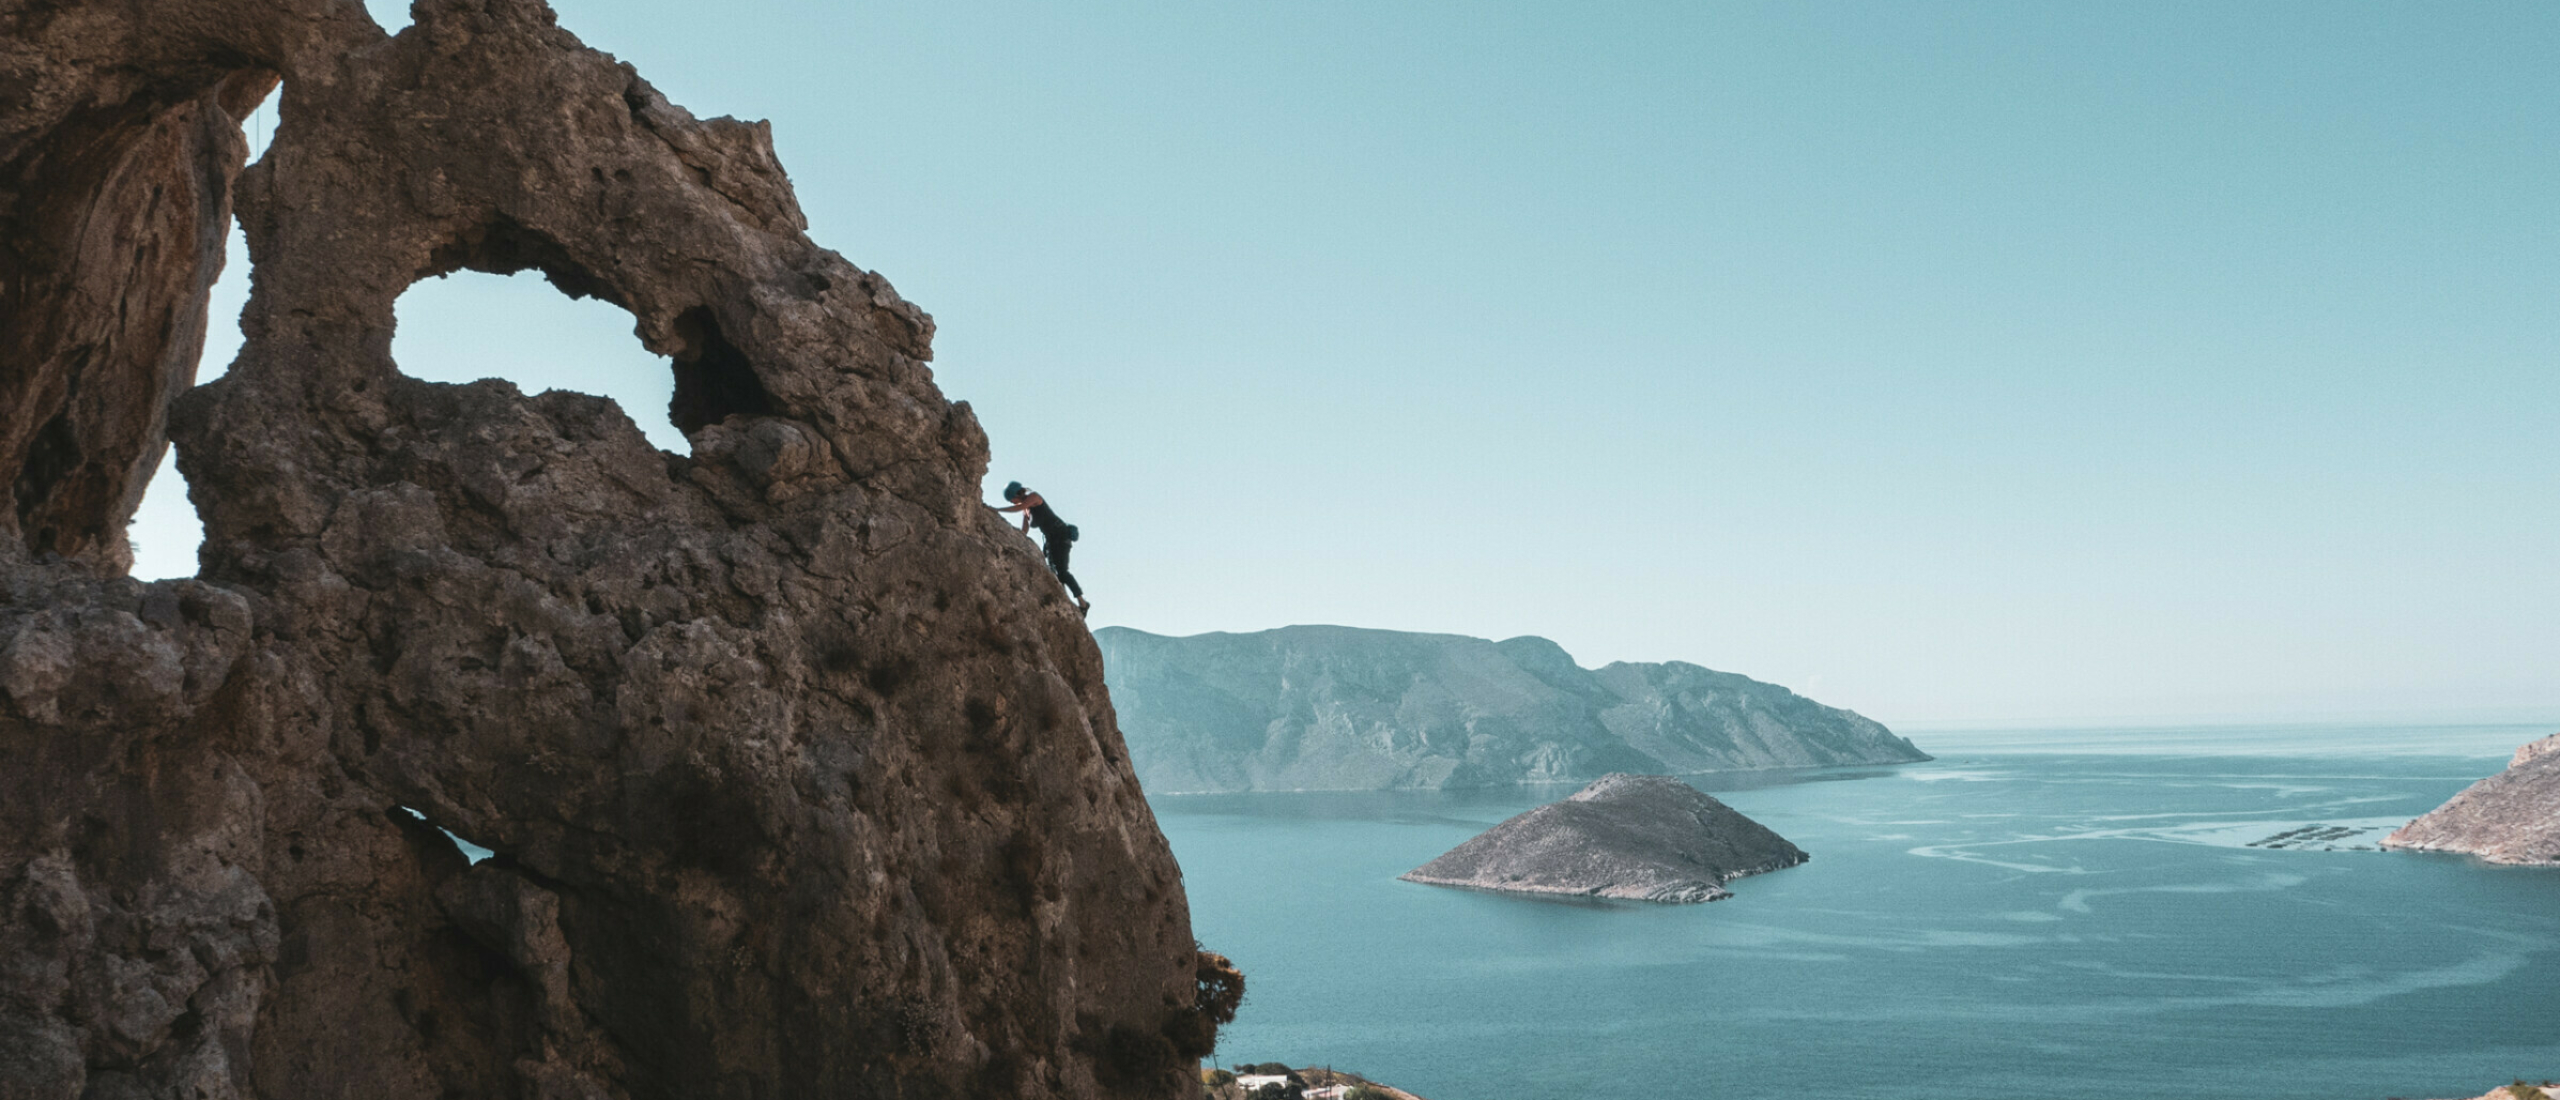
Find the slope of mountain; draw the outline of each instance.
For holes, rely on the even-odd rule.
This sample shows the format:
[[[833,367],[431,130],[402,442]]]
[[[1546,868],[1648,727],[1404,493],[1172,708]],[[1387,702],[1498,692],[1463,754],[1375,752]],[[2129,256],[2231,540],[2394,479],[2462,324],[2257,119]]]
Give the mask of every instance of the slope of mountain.
[[[2387,836],[2380,845],[2387,849],[2464,852],[2494,863],[2560,867],[2560,734],[2522,746],[2505,771],[2477,782],[2439,808]]]
[[[1441,789],[1589,779],[1613,772],[1685,774],[1728,770],[1915,762],[1929,757],[1873,720],[1805,698],[1781,687],[1680,662],[1611,664],[1596,670],[1580,668],[1562,648],[1543,638],[1486,639],[1328,626],[1299,626],[1247,634],[1215,633],[1175,638],[1119,627],[1097,630],[1113,701],[1143,785],[1154,794],[1289,790]]]

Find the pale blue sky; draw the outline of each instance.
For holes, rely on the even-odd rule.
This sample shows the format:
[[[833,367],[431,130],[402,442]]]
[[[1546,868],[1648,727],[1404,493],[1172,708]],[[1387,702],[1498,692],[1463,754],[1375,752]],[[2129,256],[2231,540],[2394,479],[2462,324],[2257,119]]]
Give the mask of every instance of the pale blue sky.
[[[1104,622],[1175,634],[1314,622],[1557,639],[1584,662],[1679,658],[1775,681],[1889,721],[2250,714],[2527,714],[2560,720],[2560,431],[2560,7],[2548,4],[1780,4],[1208,1],[1055,4],[560,0],[562,23],[698,113],[770,119],[816,236],[936,314],[939,383],[976,407],[996,445],[991,482],[1028,481],[1085,531],[1075,563]],[[397,355],[412,374],[605,391],[663,432],[666,373],[611,306],[564,300],[534,277],[458,276],[404,298]],[[147,555],[186,540],[142,528]]]

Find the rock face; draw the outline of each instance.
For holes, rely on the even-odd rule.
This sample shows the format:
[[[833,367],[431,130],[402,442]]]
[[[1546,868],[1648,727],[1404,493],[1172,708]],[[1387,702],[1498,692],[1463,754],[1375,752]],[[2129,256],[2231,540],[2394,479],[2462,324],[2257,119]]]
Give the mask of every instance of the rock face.
[[[274,73],[206,57],[219,48],[190,27],[203,13],[179,13],[177,4],[131,5],[172,24],[146,36],[138,27],[145,14],[111,6],[0,1],[0,254],[0,482],[11,489],[0,523],[27,550],[87,560],[119,573],[129,562],[124,530],[165,450],[169,402],[193,383],[205,333],[207,291],[222,269],[233,181],[247,150],[237,121],[275,85]]]
[[[1564,799],[1513,817],[1399,878],[1411,882],[1515,893],[1572,895],[1673,903],[1709,902],[1732,896],[1722,885],[1736,878],[1806,863],[1807,854],[1774,832],[1674,777],[1612,774]]]
[[[0,1],[0,471],[16,488],[0,536],[0,1099],[100,1097],[1180,1097],[1242,980],[1192,942],[1181,883],[1117,733],[1097,650],[1032,546],[978,503],[987,443],[966,406],[944,400],[927,369],[933,323],[882,280],[811,242],[763,125],[695,118],[560,28],[539,0],[418,0],[414,25],[387,37],[353,0]],[[558,289],[628,309],[641,343],[671,359],[687,456],[652,450],[624,410],[593,396],[411,380],[389,358],[394,299],[416,280],[460,268],[542,271]],[[200,578],[143,585],[123,576],[122,532],[168,425],[207,534]],[[255,260],[244,350],[224,379],[189,391],[232,202]],[[270,152],[246,170],[237,119],[281,77],[281,122]],[[470,865],[443,829],[499,854]]]
[[[2560,867],[2560,734],[2522,746],[2507,770],[2474,784],[2441,807],[2393,832],[2380,843],[2388,849],[2469,853],[2494,863]]]
[[[1327,626],[1300,626],[1256,633],[1168,637],[1117,627],[1097,631],[1115,703],[1141,778],[1152,793],[1479,787],[1590,778],[1614,771],[1688,773],[1743,769],[1917,762],[1930,757],[1874,721],[1806,699],[1780,687],[1679,662],[1582,668],[1557,644],[1534,636],[1503,641]]]

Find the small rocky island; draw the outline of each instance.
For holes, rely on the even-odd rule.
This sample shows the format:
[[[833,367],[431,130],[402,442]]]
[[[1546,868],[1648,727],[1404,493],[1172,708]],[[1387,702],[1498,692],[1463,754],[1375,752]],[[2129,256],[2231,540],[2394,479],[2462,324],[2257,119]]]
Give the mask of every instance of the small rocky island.
[[[1798,865],[1809,855],[1774,832],[1673,776],[1610,774],[1562,800],[1513,817],[1400,878],[1411,882],[1503,892],[1583,896],[1674,903],[1711,902],[1731,896],[1723,884],[1736,878]]]
[[[2437,809],[2390,834],[2380,845],[2387,849],[2469,853],[2491,863],[2560,867],[2560,733],[2520,747],[2505,771],[2474,784]]]

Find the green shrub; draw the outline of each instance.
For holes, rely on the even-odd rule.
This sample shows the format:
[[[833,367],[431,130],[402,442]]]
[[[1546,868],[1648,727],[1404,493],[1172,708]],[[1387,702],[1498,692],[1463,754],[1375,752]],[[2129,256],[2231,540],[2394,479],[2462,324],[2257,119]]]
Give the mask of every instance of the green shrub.
[[[1389,1094],[1383,1090],[1374,1086],[1364,1084],[1352,1086],[1345,1094],[1344,1100],[1390,1100]]]
[[[1201,1082],[1208,1086],[1219,1086],[1231,1083],[1236,1079],[1236,1074],[1226,1070],[1212,1067],[1202,1067],[1200,1071]]]

